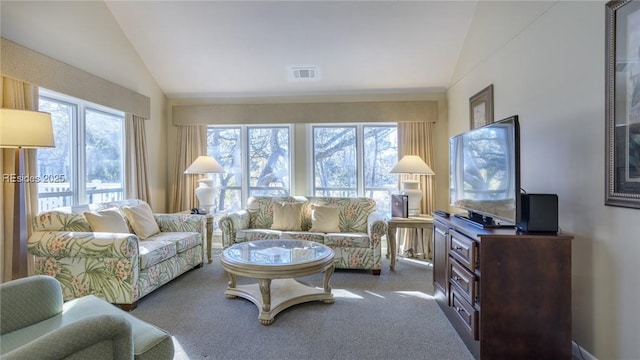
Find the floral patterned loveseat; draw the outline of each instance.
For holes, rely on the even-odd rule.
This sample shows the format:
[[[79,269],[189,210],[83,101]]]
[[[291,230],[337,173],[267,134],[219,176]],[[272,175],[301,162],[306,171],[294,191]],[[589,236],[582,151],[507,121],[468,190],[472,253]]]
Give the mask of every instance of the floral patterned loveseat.
[[[377,211],[376,204],[373,199],[362,197],[312,197],[290,196],[282,197],[256,196],[248,199],[247,208],[234,213],[230,213],[220,219],[219,224],[222,234],[223,247],[226,248],[236,243],[264,239],[295,239],[319,242],[333,249],[335,253],[335,267],[345,269],[362,269],[371,270],[374,275],[379,275],[381,270],[381,240],[387,231],[387,223],[383,214]],[[286,231],[271,229],[274,222],[274,204],[302,202],[302,207],[300,215],[301,227],[300,231]],[[318,205],[339,208],[338,214],[339,226],[339,232],[312,232],[312,208]]]
[[[135,234],[128,219],[129,233],[105,232],[94,232],[84,214],[86,212],[146,204],[143,200],[132,199],[70,208],[61,208],[41,213],[34,219],[33,232],[28,241],[28,252],[35,257],[35,274],[54,276],[61,284],[65,301],[91,294],[95,295],[126,310],[133,310],[137,305],[137,301],[149,293],[192,268],[202,266],[204,253],[202,240],[206,238],[206,219],[202,216],[186,214],[152,214],[161,232],[143,239]]]

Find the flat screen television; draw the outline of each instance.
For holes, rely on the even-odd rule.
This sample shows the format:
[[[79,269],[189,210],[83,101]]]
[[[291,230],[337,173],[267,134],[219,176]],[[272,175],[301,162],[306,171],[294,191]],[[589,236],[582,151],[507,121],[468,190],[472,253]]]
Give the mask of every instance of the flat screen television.
[[[468,131],[450,138],[449,142],[450,152],[450,205],[469,211],[467,216],[457,216],[482,227],[513,227],[517,223],[520,204],[520,141],[518,116],[514,115],[505,119]]]

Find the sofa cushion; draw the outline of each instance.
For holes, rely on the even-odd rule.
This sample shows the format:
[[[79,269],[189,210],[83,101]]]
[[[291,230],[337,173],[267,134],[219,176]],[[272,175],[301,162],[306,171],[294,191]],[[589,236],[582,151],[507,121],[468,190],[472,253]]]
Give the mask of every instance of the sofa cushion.
[[[372,212],[376,211],[376,204],[375,200],[369,198],[359,197],[354,198],[340,197],[333,198],[331,197],[309,197],[308,205],[303,208],[303,226],[303,230],[311,228],[311,204],[340,207],[339,217],[340,225],[339,223],[340,232],[347,233],[365,233],[369,230],[367,229],[368,221],[368,217]],[[304,223],[306,220],[308,223]]]
[[[174,256],[177,254],[176,246],[175,242],[163,240],[139,240],[140,258],[140,269],[143,270]]]
[[[145,239],[160,232],[159,226],[158,225],[154,218],[153,213],[149,205],[145,203],[142,203],[134,206],[125,206],[122,208],[134,231],[139,238]]]
[[[312,225],[309,231],[312,232],[322,232],[327,233],[336,232],[340,232],[339,223],[339,214],[340,208],[335,206],[325,206],[313,204],[310,206],[311,210],[311,217]]]
[[[94,232],[104,232],[125,233],[129,233],[129,229],[124,218],[117,207],[109,209],[92,212],[87,212],[83,214],[89,223]]]
[[[236,233],[236,242],[242,242],[258,240],[269,239],[280,239],[282,232],[278,230],[262,229],[245,229],[243,230],[238,230]]]
[[[198,233],[194,232],[161,232],[146,239],[145,241],[163,241],[170,242],[175,244],[177,253],[180,253],[184,251],[194,247],[202,244],[202,240]]]
[[[312,241],[320,243],[324,243],[325,233],[314,232],[316,233],[303,231],[297,232],[291,231],[281,232],[280,239],[297,240],[301,240]]]
[[[301,231],[301,222],[300,215],[303,203],[298,202],[290,203],[282,202],[282,203],[273,203],[273,222],[270,228],[274,230],[293,231]]]
[[[351,248],[368,248],[372,247],[370,238],[367,234],[363,233],[330,233],[325,235],[324,244],[332,248],[344,247]]]
[[[305,202],[306,198],[298,196],[283,196],[279,197],[261,196],[256,196],[254,197],[250,197],[247,201],[247,209],[250,214],[250,222],[249,227],[256,229],[270,229],[273,222],[273,207],[274,203],[280,203]]]

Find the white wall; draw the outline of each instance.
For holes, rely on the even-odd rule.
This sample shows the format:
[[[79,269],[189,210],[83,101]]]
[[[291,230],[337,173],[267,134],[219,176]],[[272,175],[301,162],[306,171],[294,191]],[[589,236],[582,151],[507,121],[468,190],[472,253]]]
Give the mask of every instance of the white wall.
[[[489,84],[494,83],[494,104],[496,121],[514,114],[520,115],[522,188],[531,193],[557,193],[559,197],[560,225],[563,231],[573,235],[572,283],[573,340],[598,359],[639,359],[640,312],[636,304],[640,294],[638,279],[638,260],[640,253],[640,210],[604,206],[605,152],[604,84],[605,34],[605,3],[601,1],[572,1],[568,2],[540,3],[498,2],[480,2],[452,84],[448,90],[449,112],[449,136],[467,130],[469,126],[468,98]],[[490,36],[499,32],[500,37]]]

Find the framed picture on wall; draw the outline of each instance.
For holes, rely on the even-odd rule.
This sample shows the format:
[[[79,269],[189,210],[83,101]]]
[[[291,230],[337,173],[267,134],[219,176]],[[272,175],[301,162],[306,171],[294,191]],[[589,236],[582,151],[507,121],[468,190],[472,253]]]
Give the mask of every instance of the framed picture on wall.
[[[493,84],[491,84],[470,98],[470,128],[472,129],[486,125],[486,124],[493,123]]]
[[[606,135],[605,174],[605,205],[635,208],[640,208],[640,2],[624,0],[625,1],[611,1],[606,4],[606,61],[605,74],[606,86],[605,109]]]

